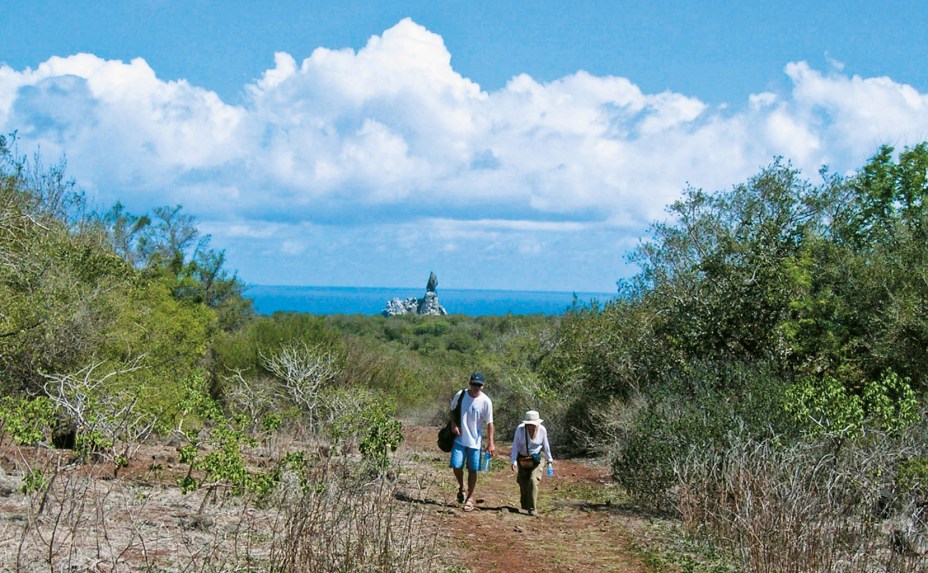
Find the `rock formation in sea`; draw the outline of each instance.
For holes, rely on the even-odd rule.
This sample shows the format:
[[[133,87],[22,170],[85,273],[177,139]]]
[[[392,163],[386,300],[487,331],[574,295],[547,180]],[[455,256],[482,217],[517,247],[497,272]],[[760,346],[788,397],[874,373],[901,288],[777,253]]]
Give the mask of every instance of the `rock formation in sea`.
[[[404,300],[396,297],[388,301],[382,315],[386,317],[406,314],[429,315],[446,315],[447,311],[439,302],[437,292],[437,276],[431,271],[426,287],[426,292],[422,298],[409,297]]]

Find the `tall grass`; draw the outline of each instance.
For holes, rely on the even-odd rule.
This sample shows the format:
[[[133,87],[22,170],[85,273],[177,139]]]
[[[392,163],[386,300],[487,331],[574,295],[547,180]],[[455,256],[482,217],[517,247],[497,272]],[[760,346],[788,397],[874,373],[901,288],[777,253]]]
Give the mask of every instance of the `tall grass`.
[[[291,573],[366,572],[428,572],[437,567],[435,538],[422,523],[422,514],[397,505],[391,488],[385,482],[365,483],[362,479],[343,477],[339,479],[326,478],[287,492],[280,500],[281,513],[270,555],[270,571]]]
[[[749,571],[767,573],[858,572],[887,571],[897,573],[928,571],[928,500],[924,482],[901,483],[899,470],[904,461],[924,456],[926,444],[910,435],[907,439],[872,433],[859,442],[839,444],[831,441],[803,442],[787,446],[769,440],[759,442],[735,438],[728,450],[706,454],[696,451],[678,466],[677,508],[687,529],[694,534],[707,536],[742,558]]]

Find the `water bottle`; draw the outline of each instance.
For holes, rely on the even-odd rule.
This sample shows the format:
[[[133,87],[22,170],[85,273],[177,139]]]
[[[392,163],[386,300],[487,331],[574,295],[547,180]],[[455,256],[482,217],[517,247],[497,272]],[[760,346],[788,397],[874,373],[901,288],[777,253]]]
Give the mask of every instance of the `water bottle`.
[[[547,476],[549,477],[553,477],[554,473],[554,471],[553,464],[549,463],[548,462],[547,469]]]
[[[491,456],[488,451],[484,451],[480,461],[480,471],[485,472],[489,471],[491,463]]]

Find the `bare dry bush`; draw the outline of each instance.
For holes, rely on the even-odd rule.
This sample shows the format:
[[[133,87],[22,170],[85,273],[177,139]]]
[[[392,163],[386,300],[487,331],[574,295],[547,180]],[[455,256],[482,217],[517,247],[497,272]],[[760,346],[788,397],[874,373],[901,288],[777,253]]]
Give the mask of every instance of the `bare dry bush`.
[[[0,495],[0,571],[32,572],[87,571],[127,572],[132,571],[268,571],[289,572],[324,571],[436,572],[435,536],[422,527],[423,508],[395,495],[398,482],[369,478],[348,461],[328,458],[302,472],[287,470],[273,493],[233,495],[229,492],[206,499],[210,492],[200,489],[184,495],[173,479],[182,470],[177,465],[130,478],[113,479],[108,464],[69,464],[59,452],[42,448],[21,450],[14,468],[7,464]],[[396,474],[415,480],[398,466]]]
[[[261,428],[261,424],[267,415],[279,411],[283,400],[279,385],[274,381],[266,377],[246,378],[241,371],[235,371],[221,379],[225,387],[224,398],[228,408],[232,411],[244,414],[249,422],[249,430],[254,433],[258,432]]]
[[[647,399],[642,395],[637,393],[627,400],[612,400],[591,409],[589,413],[590,422],[589,427],[597,429],[595,433],[583,428],[569,428],[573,433],[573,440],[581,449],[601,455],[614,460],[628,443],[628,437],[638,415],[647,406]]]
[[[397,505],[392,487],[383,481],[368,483],[357,477],[343,475],[335,480],[328,476],[297,490],[290,490],[280,504],[282,521],[271,554],[271,571],[293,573],[326,573],[335,571],[406,572],[416,573],[435,570],[437,564],[436,537],[423,527],[423,513],[410,507]]]
[[[899,460],[919,453],[917,443],[901,444],[881,435],[870,435],[867,440],[835,449],[834,444],[806,443],[785,447],[771,443],[734,439],[734,446],[722,454],[694,454],[677,469],[679,484],[677,507],[689,532],[710,537],[741,556],[749,571],[769,573],[804,572],[857,572],[888,571],[899,573],[925,571],[928,566],[928,533],[925,526],[925,498],[893,490],[893,472]]]
[[[84,450],[102,456],[112,462],[117,470],[135,456],[138,450],[151,433],[158,421],[156,417],[139,410],[140,395],[138,390],[114,390],[107,386],[110,380],[140,369],[141,355],[123,368],[111,369],[99,373],[102,362],[94,362],[73,373],[45,375],[44,391],[57,409],[75,429],[79,443],[84,437]]]
[[[265,368],[281,380],[294,403],[306,414],[308,429],[311,433],[319,404],[321,390],[337,376],[338,370],[335,355],[319,346],[312,347],[303,342],[286,345],[270,356],[262,356]]]
[[[10,500],[14,507],[4,506],[5,513],[13,511],[14,518],[0,526],[0,565],[7,571],[125,571],[151,569],[158,561],[159,545],[165,538],[155,533],[160,527],[149,518],[153,511],[149,504],[151,495],[132,485],[118,480],[104,479],[86,466],[65,465],[58,457],[48,459],[42,466],[29,467],[25,470],[19,495]]]

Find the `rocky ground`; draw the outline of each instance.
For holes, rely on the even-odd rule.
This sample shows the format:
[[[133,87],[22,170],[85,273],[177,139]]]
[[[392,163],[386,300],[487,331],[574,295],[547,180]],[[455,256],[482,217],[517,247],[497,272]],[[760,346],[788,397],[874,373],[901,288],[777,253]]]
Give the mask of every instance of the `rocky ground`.
[[[236,571],[239,564],[266,560],[274,538],[266,532],[280,530],[279,513],[272,505],[245,502],[239,498],[209,499],[203,490],[184,495],[175,484],[187,469],[178,462],[177,447],[163,444],[143,447],[131,465],[114,478],[110,466],[71,463],[69,452],[43,448],[1,448],[0,466],[0,571]],[[490,471],[479,475],[476,510],[466,514],[455,500],[456,484],[444,454],[435,446],[436,427],[406,426],[405,441],[396,455],[394,504],[415,509],[425,536],[435,536],[430,546],[441,552],[440,570],[456,573],[567,571],[588,572],[645,572],[642,544],[650,525],[624,503],[605,466],[590,460],[558,460],[554,478],[541,480],[539,515],[532,517],[518,510],[518,487],[508,463],[508,444],[502,443]],[[23,494],[24,477],[37,468],[56,480],[46,493]]]

